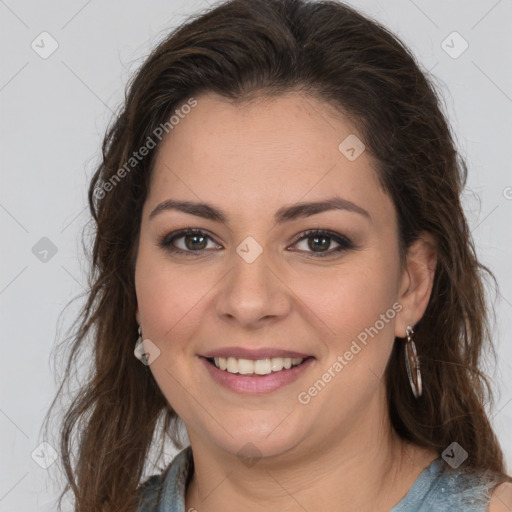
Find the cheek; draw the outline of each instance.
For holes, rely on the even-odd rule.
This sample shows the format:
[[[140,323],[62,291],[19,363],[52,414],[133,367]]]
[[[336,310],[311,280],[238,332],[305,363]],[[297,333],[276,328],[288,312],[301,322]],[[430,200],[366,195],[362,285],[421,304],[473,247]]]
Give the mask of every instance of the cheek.
[[[135,280],[139,313],[145,339],[150,339],[159,349],[159,354],[150,367],[153,376],[168,401],[181,417],[187,417],[187,396],[183,392],[183,384],[193,372],[192,366],[195,362],[192,343],[193,333],[204,317],[201,311],[203,300],[207,299],[208,284],[204,275],[194,272],[190,267],[186,268],[171,264],[166,258],[153,249],[141,248],[137,262],[135,274]]]
[[[351,339],[364,329],[374,324],[379,318],[383,314],[391,308],[397,297],[397,284],[398,274],[394,264],[369,254],[367,255],[358,255],[351,261],[331,269],[297,275],[292,281],[294,291],[301,300],[314,314],[317,324],[322,325],[325,335],[341,341]]]
[[[398,266],[394,263],[392,257],[387,260],[372,252],[353,260],[352,264],[339,268],[324,279],[303,279],[301,295],[315,313],[315,329],[326,334],[320,338],[324,344],[325,355],[316,377],[321,378],[327,372],[325,378],[333,383],[317,404],[329,402],[334,406],[333,410],[342,411],[371,399],[379,385],[385,370],[394,341],[394,324],[397,313],[402,307],[396,302],[397,291]]]
[[[187,333],[191,325],[200,325],[203,301],[208,300],[208,292],[213,289],[215,282],[211,274],[199,271],[199,267],[194,267],[185,265],[179,266],[169,262],[165,256],[152,249],[141,248],[136,266],[135,281],[140,319],[144,330],[144,336],[154,340],[164,350],[168,341],[172,341],[175,346],[182,340],[187,338]]]

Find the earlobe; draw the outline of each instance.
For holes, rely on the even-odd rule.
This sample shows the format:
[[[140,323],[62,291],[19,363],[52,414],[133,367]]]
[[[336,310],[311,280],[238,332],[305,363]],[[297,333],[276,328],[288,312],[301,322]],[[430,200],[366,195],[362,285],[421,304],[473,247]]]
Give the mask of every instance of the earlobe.
[[[406,262],[406,267],[403,272],[400,289],[400,294],[399,301],[403,307],[395,327],[395,335],[399,337],[405,337],[405,330],[407,325],[415,325],[422,317],[427,307],[430,297],[433,285],[437,260],[436,241],[433,235],[427,232],[422,232],[419,237],[410,247],[407,253]]]

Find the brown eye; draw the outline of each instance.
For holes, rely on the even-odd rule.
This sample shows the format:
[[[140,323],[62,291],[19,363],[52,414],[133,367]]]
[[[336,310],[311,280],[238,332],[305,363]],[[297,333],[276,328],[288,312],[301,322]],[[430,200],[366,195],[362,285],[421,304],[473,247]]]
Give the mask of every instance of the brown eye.
[[[198,229],[190,228],[171,233],[163,237],[158,245],[171,253],[198,256],[204,254],[204,251],[214,249],[221,249],[222,247],[214,242],[212,238],[206,233]],[[334,232],[323,230],[312,230],[301,233],[300,237],[294,244],[304,243],[306,246],[296,252],[309,253],[309,257],[321,257],[330,256],[347,250],[354,249],[355,245],[345,236]],[[208,240],[212,242],[213,246],[208,247]],[[329,251],[333,243],[338,245]]]
[[[189,228],[189,229],[178,231],[165,236],[159,243],[161,247],[173,253],[199,255],[208,248],[208,240],[212,240],[211,237],[201,230],[193,229]],[[221,247],[214,243],[217,248]]]
[[[345,250],[354,249],[354,244],[348,238],[338,233],[322,230],[311,230],[301,234],[302,236],[293,244],[304,243],[305,247],[299,251],[312,253],[315,256],[323,257],[335,254]],[[329,251],[328,250],[332,245],[333,242],[339,246]]]

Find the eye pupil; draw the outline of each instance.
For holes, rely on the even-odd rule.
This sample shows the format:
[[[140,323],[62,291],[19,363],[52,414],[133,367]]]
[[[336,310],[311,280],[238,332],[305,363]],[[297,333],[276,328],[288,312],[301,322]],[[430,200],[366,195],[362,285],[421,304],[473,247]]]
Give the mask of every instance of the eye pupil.
[[[314,236],[316,237],[311,237],[310,240],[312,239],[314,242],[313,244],[309,244],[309,247],[314,250],[314,246],[317,242],[317,241],[321,240],[324,242],[320,244],[319,248],[322,249],[328,249],[328,248],[330,244],[329,242],[330,238],[325,236]]]
[[[205,248],[206,246],[205,242],[206,238],[207,237],[197,234],[194,234],[190,235],[186,235],[185,238],[185,244],[187,247],[187,249],[196,250],[200,250]],[[190,246],[187,242],[192,238],[193,239],[203,239],[203,243],[199,245],[197,244],[190,244]]]

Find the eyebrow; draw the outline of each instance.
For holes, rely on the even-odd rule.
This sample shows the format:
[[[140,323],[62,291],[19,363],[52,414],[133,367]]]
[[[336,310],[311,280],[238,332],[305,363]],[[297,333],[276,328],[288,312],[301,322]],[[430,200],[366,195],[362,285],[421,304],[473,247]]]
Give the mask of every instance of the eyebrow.
[[[300,203],[280,208],[275,214],[274,219],[277,224],[281,224],[301,218],[307,217],[327,211],[334,210],[342,210],[360,214],[371,221],[371,216],[366,210],[352,202],[336,196],[322,201]],[[228,219],[228,215],[221,209],[206,203],[201,202],[181,201],[169,199],[156,206],[150,214],[149,219],[153,218],[164,211],[175,210],[222,223],[227,223]]]

